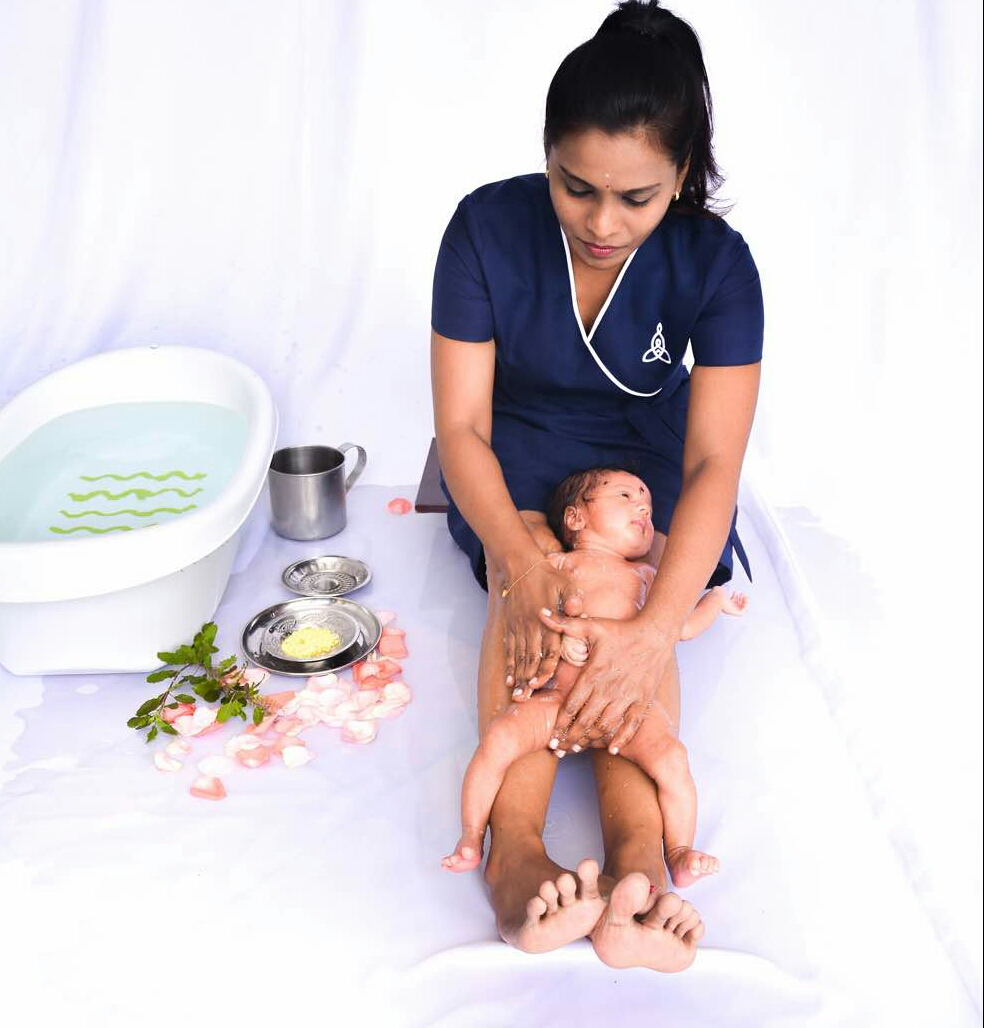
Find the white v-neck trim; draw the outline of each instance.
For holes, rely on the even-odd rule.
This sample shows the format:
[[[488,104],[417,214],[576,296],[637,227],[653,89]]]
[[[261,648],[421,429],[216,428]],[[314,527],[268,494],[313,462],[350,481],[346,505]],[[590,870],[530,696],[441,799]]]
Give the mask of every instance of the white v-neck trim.
[[[570,248],[565,233],[560,229],[568,268],[571,299],[574,313],[584,344],[600,369],[612,383],[625,392],[638,397],[651,397],[657,395],[663,387],[651,392],[642,392],[634,390],[622,383],[605,365],[591,344],[592,340],[628,268],[639,249],[633,250],[624,263],[604,303],[594,321],[590,334],[585,331],[577,302],[576,289]]]

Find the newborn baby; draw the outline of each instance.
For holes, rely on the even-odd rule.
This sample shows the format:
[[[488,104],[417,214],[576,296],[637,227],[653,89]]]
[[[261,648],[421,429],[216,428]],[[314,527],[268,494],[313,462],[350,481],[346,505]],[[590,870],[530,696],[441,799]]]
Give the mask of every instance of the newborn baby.
[[[551,563],[568,573],[580,589],[585,616],[612,619],[629,619],[641,609],[657,572],[647,561],[654,539],[649,490],[638,477],[618,469],[594,469],[570,476],[557,487],[547,517],[565,550],[548,555]],[[520,757],[548,746],[562,701],[567,697],[588,657],[587,643],[571,636],[562,637],[562,657],[550,688],[541,688],[523,703],[513,703],[490,723],[466,771],[462,789],[462,833],[454,852],[441,862],[445,869],[458,872],[474,869],[480,861],[487,822],[496,795],[509,766]],[[686,750],[677,737],[677,727],[657,703],[620,754],[640,766],[656,783],[664,827],[664,857],[675,887],[684,887],[720,868],[717,858],[693,849],[697,806],[696,789],[689,770]],[[710,626],[720,612],[740,616],[747,604],[746,597],[717,586],[701,598],[684,625],[680,639],[689,640]]]

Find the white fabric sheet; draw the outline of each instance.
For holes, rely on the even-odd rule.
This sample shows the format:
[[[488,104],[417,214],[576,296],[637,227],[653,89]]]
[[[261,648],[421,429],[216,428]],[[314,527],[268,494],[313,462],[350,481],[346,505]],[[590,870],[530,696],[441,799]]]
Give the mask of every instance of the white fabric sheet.
[[[326,545],[285,542],[267,530],[265,498],[251,520],[229,588],[217,615],[221,652],[234,652],[241,627],[253,612],[286,596],[278,574],[292,560],[329,549],[367,559],[375,578],[355,599],[399,614],[412,653],[403,666],[415,699],[402,718],[381,723],[378,740],[366,747],[346,745],[326,726],[305,734],[318,758],[302,768],[240,769],[227,775],[228,798],[218,804],[188,796],[194,762],[173,776],[154,769],[151,750],[124,722],[150,689],[138,675],[21,678],[0,674],[0,715],[12,739],[0,797],[0,907],[5,913],[5,1000],[45,1024],[123,1025],[168,1023],[167,1005],[197,1025],[230,1017],[256,1025],[265,1017],[360,1017],[366,1024],[484,1026],[573,1023],[766,1026],[974,1024],[974,1006],[877,819],[847,744],[800,649],[798,613],[785,599],[774,536],[754,494],[747,494],[740,522],[755,572],[751,608],[742,620],[720,619],[699,642],[679,647],[683,691],[683,731],[701,797],[698,843],[722,858],[722,874],[688,891],[709,929],[695,967],[679,977],[605,968],[584,941],[543,957],[520,955],[499,943],[480,874],[450,875],[438,863],[457,837],[458,787],[475,742],[474,681],[485,600],[437,515],[388,515],[384,506],[396,490],[358,486],[351,496],[350,526]],[[550,852],[567,865],[602,851],[589,766],[571,756],[561,768],[545,834]],[[219,752],[225,732],[196,742],[194,754]]]
[[[760,689],[756,669],[789,676],[774,721],[761,722],[717,789],[705,754],[738,742],[705,736],[704,827],[734,782],[756,781],[782,743],[783,835],[793,839],[816,788],[796,777],[812,746],[819,762],[854,771],[859,838],[883,842],[873,869],[865,846],[824,835],[824,872],[864,904],[888,867],[902,869],[913,907],[893,900],[864,911],[873,1004],[895,953],[921,913],[979,1013],[981,1009],[981,371],[981,8],[979,4],[834,0],[820,7],[779,1],[680,0],[672,6],[699,30],[715,103],[715,140],[733,225],[747,237],[763,277],[767,316],[762,389],[747,464],[760,536],[779,577],[756,571],[755,613],[734,639],[751,640],[750,663],[731,661],[738,687]],[[14,0],[0,5],[0,185],[0,404],[53,368],[106,349],[151,343],[201,344],[246,361],[269,383],[281,415],[281,444],[354,440],[370,450],[365,483],[417,482],[431,433],[427,358],[430,276],[441,233],[458,199],[481,183],[542,168],[541,121],[546,86],[561,57],[596,30],[608,0],[542,0],[536,4],[454,0],[423,4],[281,0]],[[57,761],[17,775],[3,799],[48,780],[58,795],[36,823],[65,816],[82,793],[75,854],[65,826],[51,831],[62,861],[22,891],[19,877],[39,874],[30,859],[4,866],[4,889],[45,915],[69,897],[68,859],[89,876],[105,862],[82,842],[106,837],[146,859],[141,833],[173,827],[167,808],[134,815],[131,828],[93,819],[112,802],[88,791],[91,769],[72,777],[57,738],[35,755],[18,711],[41,699],[42,683],[2,678],[0,733],[23,762]],[[444,766],[421,768],[419,746],[391,758],[393,773],[451,819],[449,800],[469,746],[472,703],[463,700]],[[464,608],[419,645],[414,660],[437,659],[459,691],[469,688],[479,614]],[[125,758],[106,702],[120,681],[83,700],[69,683],[50,680],[41,716],[58,696],[99,730],[105,771]],[[700,698],[710,689],[719,712],[721,649],[732,625],[689,648],[691,744],[701,750]],[[158,958],[181,924],[224,923],[212,896],[201,910],[113,919],[124,940],[144,940]],[[708,942],[717,947],[730,917],[752,925],[759,901],[725,875],[700,895],[720,895]],[[535,1005],[555,978],[495,947],[506,996]],[[932,961],[908,957],[893,994],[957,1002]],[[491,938],[481,890],[443,884],[455,916],[474,918],[451,942]],[[746,963],[730,979],[751,990],[748,1024],[778,996],[812,1003]],[[471,603],[467,573],[433,526],[434,561],[457,561],[445,595],[457,605]],[[435,981],[457,981],[457,969],[434,959],[406,986],[436,1000]],[[222,619],[245,617],[252,571],[234,579]],[[446,931],[431,893],[421,897],[414,932]],[[789,908],[767,907],[778,940],[795,932]],[[163,840],[152,877],[167,900],[178,886],[158,882],[172,850]],[[264,884],[249,862],[232,876],[243,894]],[[294,860],[295,827],[284,813],[282,861]],[[117,941],[115,956],[132,972],[141,950]],[[719,808],[726,824],[745,823],[745,802]],[[306,989],[316,991],[316,954],[305,952]],[[225,860],[231,840],[203,841],[203,850]],[[31,803],[19,799],[4,814],[20,825]],[[195,897],[215,872],[181,879]],[[337,821],[330,830],[347,846],[359,837]],[[292,943],[270,938],[282,970]],[[424,849],[449,845],[449,820]],[[338,944],[325,906],[321,939]],[[237,818],[215,811],[201,832]],[[409,732],[420,706],[388,733]],[[463,1000],[452,988],[447,1007],[452,1021]],[[31,832],[11,844],[44,850]],[[135,785],[144,804],[160,785]],[[816,973],[826,1003],[833,978]],[[57,951],[15,943],[22,955]],[[371,759],[385,762],[385,732]],[[377,903],[395,904],[388,881]],[[283,900],[299,918],[305,901]]]

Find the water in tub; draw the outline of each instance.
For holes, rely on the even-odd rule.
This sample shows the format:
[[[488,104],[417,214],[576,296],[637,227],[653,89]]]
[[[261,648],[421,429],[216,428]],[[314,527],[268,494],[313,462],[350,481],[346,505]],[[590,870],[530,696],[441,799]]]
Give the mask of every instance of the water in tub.
[[[216,405],[193,402],[150,402],[114,404],[74,411],[55,418],[32,433],[0,461],[0,541],[13,542],[92,537],[151,528],[205,507],[225,488],[241,461],[247,434],[246,418],[241,413]]]

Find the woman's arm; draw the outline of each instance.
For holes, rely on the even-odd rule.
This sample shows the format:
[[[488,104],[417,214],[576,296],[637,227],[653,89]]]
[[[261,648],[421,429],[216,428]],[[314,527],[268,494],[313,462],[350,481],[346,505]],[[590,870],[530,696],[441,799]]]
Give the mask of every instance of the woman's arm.
[[[516,580],[544,556],[511,499],[499,463],[491,448],[492,394],[495,366],[495,342],[477,343],[452,340],[432,331],[432,382],[436,437],[441,468],[456,505],[485,548],[503,581],[493,581],[493,568],[489,568],[489,589],[502,589]],[[541,626],[536,613],[544,604],[558,610],[567,577],[546,562],[534,569],[510,594],[507,609],[506,667],[508,684],[525,687],[532,677],[543,683],[553,675],[560,653],[559,636]]]
[[[626,622],[584,621],[543,617],[545,623],[592,641],[590,660],[558,716],[555,732],[567,745],[587,743],[589,730],[613,735],[608,748],[616,752],[633,737],[650,706],[657,685],[685,621],[712,574],[728,535],[737,495],[739,477],[754,414],[760,379],[760,363],[731,367],[695,367],[692,374],[683,462],[683,483],[656,579],[641,614]]]

